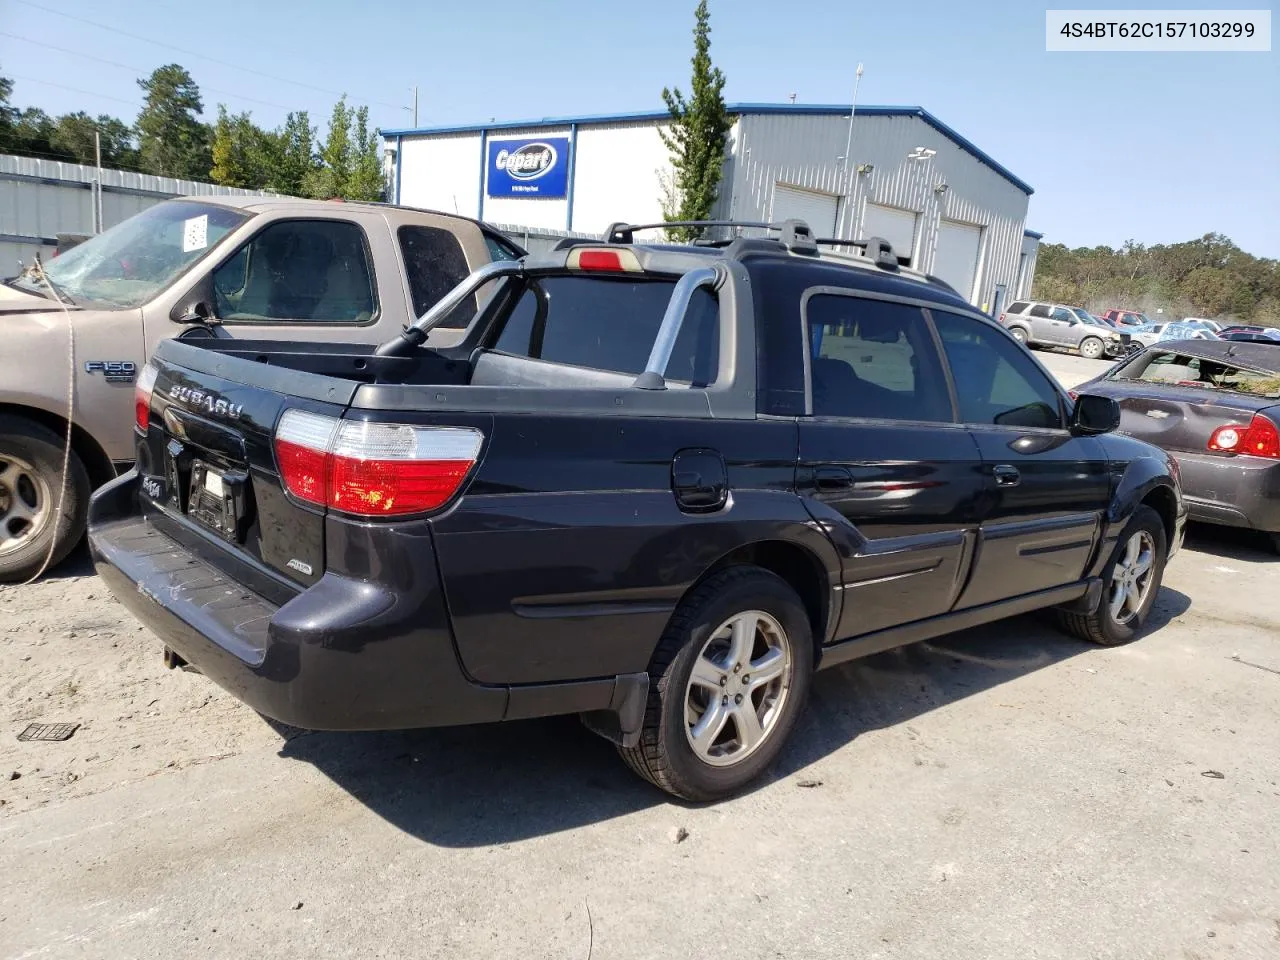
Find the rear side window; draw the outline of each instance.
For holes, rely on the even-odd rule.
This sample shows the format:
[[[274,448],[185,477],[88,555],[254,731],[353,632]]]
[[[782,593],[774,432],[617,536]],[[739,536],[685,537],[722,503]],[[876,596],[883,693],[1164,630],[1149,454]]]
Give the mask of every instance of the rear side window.
[[[1018,344],[999,330],[973,318],[936,310],[932,314],[952,372],[962,419],[965,423],[1038,428],[1061,428],[1063,424],[1059,395],[1052,384]]]
[[[557,363],[628,374],[639,374],[644,370],[675,285],[675,280],[642,280],[576,276],[550,276],[530,280],[507,319],[494,347],[500,352]],[[705,288],[697,288],[691,300],[665,372],[668,379],[688,382],[697,388],[714,382],[719,363],[719,311],[716,296]]]
[[[1050,310],[1048,306],[1043,304],[1037,304],[1031,307],[1031,316],[1039,318],[1048,318],[1050,315]]]
[[[276,321],[360,323],[371,321],[376,311],[372,269],[363,230],[353,222],[334,220],[296,220],[275,222],[253,237],[228,260],[213,271],[216,316],[230,322]]]
[[[414,316],[420,317],[470,274],[461,244],[452,232],[440,228],[418,225],[406,225],[399,228],[397,234],[409,282]],[[443,327],[461,327],[466,325],[474,315],[474,302],[468,310],[465,304],[451,313]]]
[[[1025,301],[1016,301],[1008,307],[1006,313],[1023,313],[1027,308],[1029,304]]]
[[[941,367],[923,314],[917,307],[837,294],[819,294],[810,298],[805,309],[811,359],[812,411],[814,415],[908,421],[949,422],[954,418]]]
[[[493,261],[510,260],[519,260],[523,255],[514,245],[486,231],[484,239],[489,255]]]

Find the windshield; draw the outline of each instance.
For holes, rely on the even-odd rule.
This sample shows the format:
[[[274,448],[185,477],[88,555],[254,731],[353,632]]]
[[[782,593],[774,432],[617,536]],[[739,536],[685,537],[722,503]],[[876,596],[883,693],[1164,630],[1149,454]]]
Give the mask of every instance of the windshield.
[[[1070,308],[1073,313],[1081,320],[1086,323],[1090,324],[1094,324],[1094,318],[1087,312],[1080,308]]]
[[[45,272],[61,294],[75,301],[95,301],[123,308],[136,307],[152,299],[176,277],[218,244],[229,232],[249,218],[247,213],[228,207],[182,200],[160,202],[53,259],[42,262]],[[8,282],[13,286],[49,297],[48,287],[31,270]]]
[[[1268,398],[1280,398],[1280,372],[1265,372],[1243,369],[1227,363],[1171,352],[1162,351],[1151,354],[1108,374],[1106,379],[1118,381],[1136,381],[1233,392]]]

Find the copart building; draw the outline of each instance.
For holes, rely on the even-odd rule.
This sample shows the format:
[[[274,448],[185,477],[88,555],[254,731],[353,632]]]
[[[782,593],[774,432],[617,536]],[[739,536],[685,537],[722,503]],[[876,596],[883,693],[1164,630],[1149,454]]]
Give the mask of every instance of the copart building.
[[[979,307],[996,315],[1010,300],[1029,295],[1040,236],[1024,226],[1032,187],[921,107],[859,106],[851,120],[849,105],[729,104],[733,119],[715,218],[774,222],[795,216],[808,222],[818,237],[884,237],[916,268],[939,276]],[[385,131],[383,135],[395,202],[474,216],[492,223],[600,235],[613,221],[660,222],[670,174],[669,154],[659,134],[671,120],[665,112],[585,116]]]

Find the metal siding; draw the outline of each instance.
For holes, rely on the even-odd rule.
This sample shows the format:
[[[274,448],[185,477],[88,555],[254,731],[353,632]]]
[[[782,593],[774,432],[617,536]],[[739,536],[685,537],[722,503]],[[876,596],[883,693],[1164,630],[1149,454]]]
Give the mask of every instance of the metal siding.
[[[1041,235],[1033,232],[1024,232],[1021,247],[1021,256],[1026,258],[1025,263],[1021,268],[1014,284],[1010,284],[1010,289],[1014,290],[1016,298],[1025,299],[1031,296]]]
[[[0,234],[52,241],[58,233],[93,234],[94,228],[92,184],[100,173],[94,166],[30,157],[0,154]],[[243,195],[272,196],[271,192],[239,189],[206,183],[103,168],[101,172],[103,224],[104,230],[160,201],[175,196]],[[6,241],[0,252],[0,276],[9,276],[14,262],[27,260],[51,243]]]
[[[491,197],[486,194],[484,198],[484,220],[520,224],[527,226],[546,229],[562,229],[567,219],[568,198],[539,198],[535,196]],[[487,132],[487,143],[542,137],[572,137],[572,131],[567,126],[562,128],[551,127],[503,129],[499,132]],[[487,158],[488,146],[482,159],[482,170],[487,170]]]
[[[474,134],[425,138],[407,137],[403,139],[399,160],[400,165],[401,203],[405,205],[474,217],[478,215],[477,179],[480,173],[479,157],[481,134]]]
[[[669,153],[658,132],[667,126],[651,122],[630,122],[578,127],[572,230],[600,234],[612,223],[623,220],[635,223],[662,221],[662,176],[670,173]]]
[[[1027,194],[920,118],[908,116],[858,116],[854,122],[851,165],[873,164],[872,173],[853,176],[852,202],[842,202],[837,221],[838,236],[848,236],[866,201],[921,213],[917,242],[921,253],[919,269],[931,270],[938,218],[956,220],[983,227],[981,265],[973,303],[989,304],[996,282],[1014,288],[1028,201]],[[764,219],[768,216],[773,185],[779,181],[830,193],[845,193],[844,168],[837,158],[844,153],[849,121],[846,116],[766,114],[741,116],[735,161],[733,217],[743,219]],[[907,160],[907,154],[918,145],[938,151],[930,162],[933,182],[946,181],[949,189],[939,197],[928,187],[925,163]]]

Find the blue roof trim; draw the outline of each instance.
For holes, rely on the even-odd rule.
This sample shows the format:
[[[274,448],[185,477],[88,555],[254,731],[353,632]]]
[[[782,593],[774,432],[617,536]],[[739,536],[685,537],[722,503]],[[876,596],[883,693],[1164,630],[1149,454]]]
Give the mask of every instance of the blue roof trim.
[[[662,120],[671,116],[667,110],[656,111],[553,117],[477,124],[385,130],[380,134],[385,138],[419,135],[432,135],[546,127],[568,127],[575,124],[638,122]],[[1034,194],[1034,189],[968,140],[920,106],[897,106],[861,105],[856,107],[856,116],[913,117],[920,119],[1028,195]],[[728,103],[725,110],[730,114],[749,115],[774,114],[809,115],[848,115],[851,106],[834,104],[806,104]]]
[[[1038,241],[1043,238],[1044,234],[1028,229],[1024,229],[1024,237],[1032,238]]]

